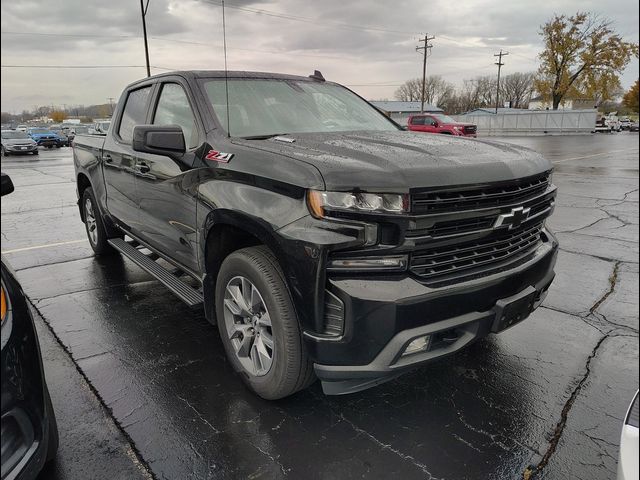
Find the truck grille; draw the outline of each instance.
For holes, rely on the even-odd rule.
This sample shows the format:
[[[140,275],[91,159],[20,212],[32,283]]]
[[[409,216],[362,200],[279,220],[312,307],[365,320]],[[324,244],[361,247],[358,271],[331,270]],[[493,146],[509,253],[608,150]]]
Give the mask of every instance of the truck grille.
[[[498,207],[507,204],[521,202],[526,200],[545,191],[549,185],[550,171],[539,175],[501,184],[489,184],[481,186],[465,187],[418,191],[411,193],[412,207],[412,214],[427,214],[443,212],[451,212],[484,208]]]
[[[532,253],[541,241],[542,222],[512,231],[508,231],[479,240],[438,247],[412,253],[410,261],[410,271],[422,279],[428,284],[443,283],[466,280],[481,275],[486,275],[512,267]]]

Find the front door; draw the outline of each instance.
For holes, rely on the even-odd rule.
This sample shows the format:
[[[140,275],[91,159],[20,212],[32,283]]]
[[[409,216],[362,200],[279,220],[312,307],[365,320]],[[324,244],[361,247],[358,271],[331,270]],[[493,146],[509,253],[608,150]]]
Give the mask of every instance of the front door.
[[[195,158],[194,151],[202,144],[203,138],[202,129],[195,116],[185,89],[178,81],[162,83],[153,111],[152,123],[158,125],[179,125],[183,131],[187,151],[181,159],[177,160],[161,155],[137,153],[136,179],[140,205],[139,234],[142,240],[161,252],[170,256],[186,267],[194,272],[198,272],[196,213],[197,181],[198,171],[191,168]]]
[[[103,153],[103,171],[107,193],[106,198],[106,204],[109,214],[114,217],[117,222],[128,230],[135,231],[138,220],[138,200],[135,181],[136,167],[135,155],[131,147],[134,125],[145,124],[152,85],[129,91],[117,130],[107,136]]]

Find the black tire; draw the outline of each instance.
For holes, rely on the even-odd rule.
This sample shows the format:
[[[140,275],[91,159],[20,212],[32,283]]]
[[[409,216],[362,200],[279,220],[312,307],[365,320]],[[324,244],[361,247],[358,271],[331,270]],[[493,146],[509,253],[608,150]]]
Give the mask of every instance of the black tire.
[[[99,209],[92,189],[89,187],[83,191],[82,202],[83,216],[86,230],[90,245],[96,255],[109,255],[116,252],[108,242],[108,237],[105,229],[104,222]],[[91,202],[92,212],[89,212],[87,202]],[[90,221],[92,216],[94,222]],[[91,234],[95,231],[95,235]]]
[[[48,437],[46,461],[47,463],[55,459],[59,445],[59,436],[56,417],[53,407],[48,389],[45,389],[45,401],[48,412]]]
[[[296,313],[281,268],[271,251],[265,246],[243,248],[228,256],[223,262],[217,278],[215,300],[219,332],[229,360],[244,382],[252,391],[267,400],[274,400],[286,397],[312,384],[315,380],[312,364],[306,353]],[[243,367],[230,340],[225,319],[225,294],[229,281],[238,276],[246,278],[258,289],[271,318],[271,332],[273,340],[272,363],[268,371],[261,376],[253,375]]]

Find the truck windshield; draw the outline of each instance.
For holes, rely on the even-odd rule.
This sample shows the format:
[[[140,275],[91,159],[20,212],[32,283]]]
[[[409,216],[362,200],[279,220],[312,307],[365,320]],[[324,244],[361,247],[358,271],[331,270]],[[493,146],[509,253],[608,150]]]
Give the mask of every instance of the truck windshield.
[[[457,123],[457,121],[451,117],[443,114],[435,114],[434,116],[442,122],[445,123]]]
[[[224,79],[211,79],[204,83],[206,92],[219,122],[225,131],[229,125],[229,135],[239,137],[259,137],[290,133],[364,131],[364,130],[391,131],[399,129],[374,108],[350,91],[336,84],[292,80],[272,79],[228,79],[229,108],[227,109]]]

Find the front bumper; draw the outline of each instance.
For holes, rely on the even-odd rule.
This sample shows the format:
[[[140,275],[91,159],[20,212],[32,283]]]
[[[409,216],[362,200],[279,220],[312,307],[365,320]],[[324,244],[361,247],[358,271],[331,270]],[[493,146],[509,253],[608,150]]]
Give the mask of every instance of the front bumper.
[[[428,361],[453,353],[496,330],[497,314],[506,303],[518,302],[524,297],[533,299],[533,309],[541,303],[554,277],[553,270],[557,255],[557,240],[545,229],[547,241],[540,245],[530,260],[512,269],[467,282],[438,288],[427,287],[410,276],[399,278],[329,278],[330,289],[345,305],[344,335],[336,339],[329,339],[305,333],[306,348],[314,362],[315,373],[322,382],[326,394],[338,394],[355,392],[389,380]],[[401,356],[411,340],[430,334],[431,344],[427,351]],[[528,309],[519,320],[527,318]]]
[[[56,146],[60,146],[61,144],[60,140],[58,139],[37,139],[35,140],[38,146],[51,147]]]

